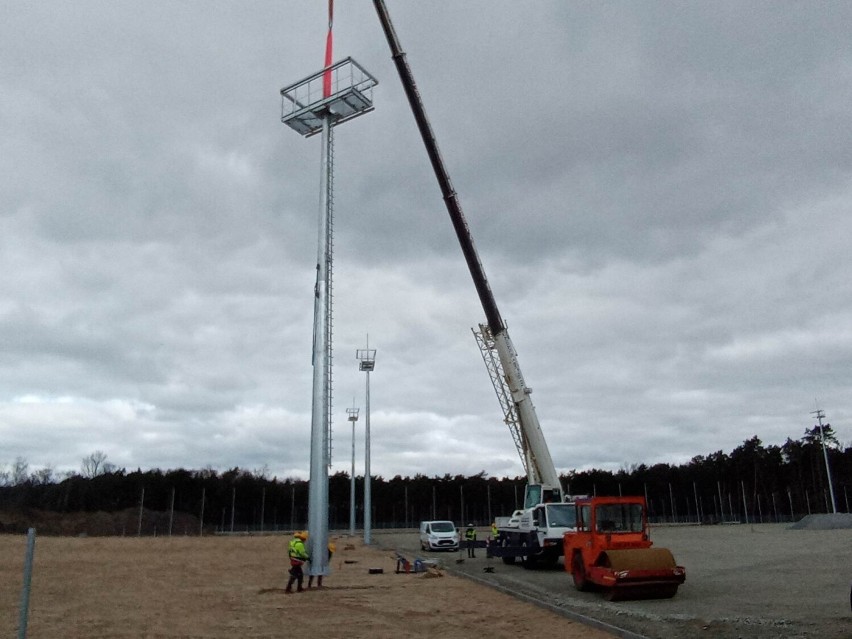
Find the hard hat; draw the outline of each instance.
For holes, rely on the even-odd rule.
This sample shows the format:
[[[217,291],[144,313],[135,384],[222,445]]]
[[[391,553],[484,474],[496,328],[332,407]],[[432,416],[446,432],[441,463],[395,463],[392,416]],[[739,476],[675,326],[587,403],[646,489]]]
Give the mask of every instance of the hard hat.
[[[468,526],[469,527],[473,527],[474,525],[473,523],[469,523]]]
[[[308,533],[304,531],[298,531],[293,535],[297,538],[303,541],[307,540],[308,537]]]

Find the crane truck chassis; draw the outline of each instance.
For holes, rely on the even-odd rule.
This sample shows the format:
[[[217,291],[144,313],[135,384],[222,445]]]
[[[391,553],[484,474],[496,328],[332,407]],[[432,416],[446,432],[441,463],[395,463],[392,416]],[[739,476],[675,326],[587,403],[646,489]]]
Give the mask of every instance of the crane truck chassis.
[[[487,548],[487,555],[491,557],[500,557],[506,565],[513,565],[518,558],[525,568],[544,567],[555,566],[563,552],[563,539],[565,534],[576,529],[576,509],[574,503],[543,503],[521,512],[516,525],[501,521],[497,521],[498,535]]]

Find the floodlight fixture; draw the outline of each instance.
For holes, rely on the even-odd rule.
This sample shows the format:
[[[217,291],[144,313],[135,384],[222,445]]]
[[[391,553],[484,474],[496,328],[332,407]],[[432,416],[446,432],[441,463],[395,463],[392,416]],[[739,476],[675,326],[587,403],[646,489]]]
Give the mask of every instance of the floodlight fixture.
[[[375,358],[376,350],[367,348],[368,349],[360,349],[356,350],[356,358],[360,361],[359,370],[363,372],[369,372],[374,370],[375,366]]]

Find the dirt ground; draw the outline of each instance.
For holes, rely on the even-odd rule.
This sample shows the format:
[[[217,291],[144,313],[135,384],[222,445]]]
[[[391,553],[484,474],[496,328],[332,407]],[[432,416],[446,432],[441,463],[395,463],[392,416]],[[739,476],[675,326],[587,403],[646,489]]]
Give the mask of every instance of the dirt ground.
[[[363,638],[390,637],[394,639],[487,636],[492,639],[540,635],[544,629],[548,637],[602,639],[612,636],[449,573],[395,574],[396,558],[392,552],[364,547],[360,540],[340,537],[324,589],[285,595],[287,536],[245,536],[227,538],[212,537],[104,538],[37,537],[28,629],[30,639],[167,638],[230,638],[252,639],[300,636]],[[27,537],[20,535],[1,535],[0,540],[0,637],[16,637]],[[382,568],[382,574],[369,574],[370,568]]]

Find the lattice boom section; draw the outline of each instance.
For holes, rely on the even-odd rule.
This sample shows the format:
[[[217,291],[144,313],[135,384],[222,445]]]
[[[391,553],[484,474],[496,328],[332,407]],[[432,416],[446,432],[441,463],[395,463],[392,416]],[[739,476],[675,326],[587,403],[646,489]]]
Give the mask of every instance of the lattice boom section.
[[[526,472],[528,472],[527,447],[524,443],[516,406],[505,382],[505,375],[495,347],[493,337],[488,326],[480,324],[479,331],[472,329],[491,380],[504,415],[504,421],[509,428]]]

